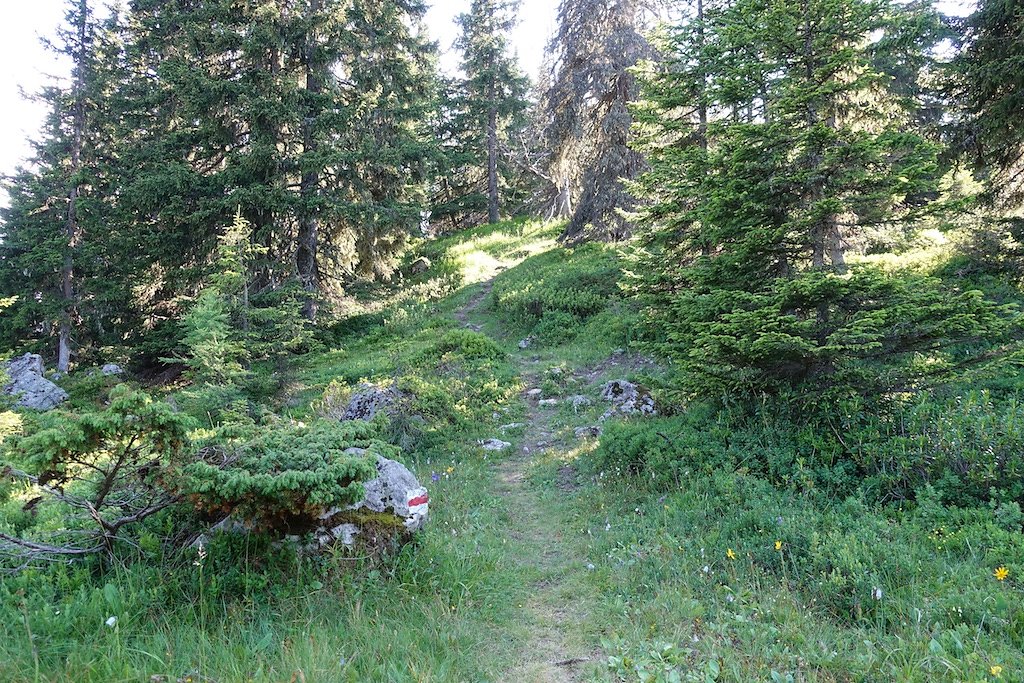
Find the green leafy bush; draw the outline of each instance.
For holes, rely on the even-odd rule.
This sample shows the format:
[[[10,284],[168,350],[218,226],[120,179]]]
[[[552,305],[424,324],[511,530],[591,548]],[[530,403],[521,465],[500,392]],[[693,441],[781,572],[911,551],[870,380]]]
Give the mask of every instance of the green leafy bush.
[[[542,315],[539,321],[532,331],[538,343],[544,346],[557,346],[568,342],[576,338],[581,330],[581,321],[579,317],[573,314],[555,310],[549,310]]]
[[[445,333],[436,347],[429,352],[446,356],[459,356],[466,359],[477,360],[497,360],[505,357],[505,352],[489,337],[483,334],[464,329],[455,329]]]
[[[690,476],[733,470],[754,473],[777,486],[810,491],[820,489],[834,495],[862,495],[868,500],[885,503],[913,500],[927,488],[949,504],[976,505],[998,500],[1024,504],[1024,408],[1016,398],[997,401],[986,393],[971,393],[946,399],[926,394],[883,411],[869,411],[860,403],[846,403],[842,415],[810,420],[789,414],[784,405],[761,406],[753,417],[741,409],[729,411],[706,404],[694,404],[681,416],[609,423],[598,447],[587,459],[592,470],[648,476],[666,487]]]
[[[923,396],[906,405],[895,407],[890,413],[868,418],[857,416],[844,440],[851,456],[864,476],[864,488],[876,498],[883,500],[900,500],[912,497],[927,485],[933,487],[945,502],[958,505],[975,504],[995,498],[1024,502],[1024,406],[1016,397],[997,402],[987,393],[968,393],[945,400]]]
[[[318,420],[310,424],[279,424],[258,428],[258,434],[203,448],[198,459],[183,468],[178,483],[181,492],[202,512],[222,517],[230,514],[260,530],[302,532],[314,527],[319,516],[331,508],[353,503],[363,495],[362,482],[375,477],[377,455],[395,456],[397,450],[377,440],[379,425],[358,421],[340,423],[329,420]]]
[[[984,339],[994,346],[1020,325],[1017,308],[987,301],[980,291],[959,292],[933,278],[909,274],[891,275],[869,268],[858,268],[847,276],[813,271],[795,277],[772,280],[766,288],[754,291],[689,287],[673,296],[668,310],[657,307],[651,311],[650,324],[661,329],[660,340],[651,344],[652,349],[676,362],[678,370],[677,392],[681,398],[696,396],[753,399],[765,395],[796,398],[809,408],[812,400],[825,409],[830,401],[852,395],[877,396],[931,385],[958,377],[964,366],[978,365],[999,354],[981,353],[964,358],[957,354],[957,344],[967,340]]]

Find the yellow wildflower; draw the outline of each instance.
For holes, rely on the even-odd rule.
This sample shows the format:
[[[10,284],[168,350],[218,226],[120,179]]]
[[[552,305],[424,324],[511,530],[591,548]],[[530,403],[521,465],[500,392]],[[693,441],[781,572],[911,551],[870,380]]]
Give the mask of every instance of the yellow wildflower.
[[[777,551],[781,551],[783,546],[783,542],[780,540],[776,540],[775,543],[775,550]]]
[[[995,570],[993,574],[998,581],[1004,581],[1009,575],[1009,570],[1005,566],[1001,566]]]
[[[727,555],[728,559],[733,560],[736,558],[736,554],[730,547],[727,551]]]
[[[997,678],[1001,678],[1001,674],[1003,669],[1004,668],[998,665],[994,665],[990,667],[990,673],[993,677]]]

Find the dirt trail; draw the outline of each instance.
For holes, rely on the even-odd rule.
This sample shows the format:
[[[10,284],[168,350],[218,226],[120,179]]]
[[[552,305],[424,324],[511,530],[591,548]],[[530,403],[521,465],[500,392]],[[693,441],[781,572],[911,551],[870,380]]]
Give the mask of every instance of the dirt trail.
[[[586,599],[580,592],[584,583],[581,578],[586,569],[586,560],[576,556],[562,538],[568,529],[556,506],[528,482],[529,471],[549,448],[556,448],[548,416],[526,392],[539,385],[539,379],[531,370],[529,361],[519,351],[516,361],[526,388],[522,397],[526,407],[524,434],[518,447],[497,466],[497,494],[507,499],[513,533],[519,543],[529,549],[518,561],[532,571],[523,573],[540,577],[529,590],[530,598],[523,604],[524,620],[531,635],[517,663],[498,680],[519,683],[574,683],[581,680],[581,668],[594,658],[577,636],[586,620]],[[465,326],[490,292],[492,285],[489,281],[454,317]]]

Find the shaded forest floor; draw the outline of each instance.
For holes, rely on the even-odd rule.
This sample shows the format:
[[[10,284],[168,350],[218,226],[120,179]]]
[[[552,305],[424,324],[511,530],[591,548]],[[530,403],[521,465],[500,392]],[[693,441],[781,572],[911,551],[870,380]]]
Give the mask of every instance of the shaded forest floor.
[[[674,487],[593,464],[601,440],[575,431],[598,423],[609,405],[600,398],[601,385],[613,378],[655,383],[662,371],[656,363],[628,349],[633,319],[603,279],[622,268],[614,246],[566,251],[554,245],[559,226],[515,223],[423,245],[432,269],[381,292],[388,305],[371,307],[338,323],[334,343],[293,363],[272,408],[285,415],[304,420],[332,382],[393,381],[418,393],[418,421],[393,425],[396,443],[405,443],[408,463],[431,491],[431,521],[418,540],[381,564],[343,555],[316,567],[264,548],[245,548],[246,566],[237,565],[238,548],[210,549],[210,556],[126,565],[99,576],[63,569],[53,576],[27,575],[0,584],[0,680],[99,682],[399,682],[772,681],[1024,681],[1024,621],[1016,582],[995,581],[990,568],[1023,548],[987,523],[874,509],[856,501],[826,501],[768,485],[741,470],[689,475],[682,471]],[[604,303],[570,334],[539,328],[532,344],[519,348],[529,330],[516,299],[562,277],[575,278],[583,292],[603,291]],[[494,437],[512,444],[502,452],[485,451],[480,443]],[[885,586],[884,597],[872,603],[874,586]]]

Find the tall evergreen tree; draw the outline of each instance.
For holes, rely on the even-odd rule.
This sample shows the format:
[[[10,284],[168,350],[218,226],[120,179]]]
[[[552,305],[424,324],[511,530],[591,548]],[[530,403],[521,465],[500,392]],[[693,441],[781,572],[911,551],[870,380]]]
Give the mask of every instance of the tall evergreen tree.
[[[1024,5],[1015,0],[981,0],[976,11],[963,24],[966,47],[954,62],[957,100],[961,111],[960,148],[968,153],[975,166],[988,180],[991,199],[1000,199],[1012,204],[1020,204],[1024,199],[1024,115]]]
[[[525,110],[528,81],[520,72],[514,56],[509,53],[507,34],[515,26],[519,0],[473,0],[469,13],[460,15],[458,21],[462,32],[456,46],[463,51],[462,67],[466,75],[462,103],[466,120],[472,123],[471,144],[480,159],[486,159],[486,188],[488,220],[492,223],[499,221],[500,207],[499,166],[502,140],[509,126],[515,124]]]
[[[54,83],[39,95],[50,111],[31,163],[9,180],[10,206],[3,211],[2,259],[0,263],[0,287],[5,295],[19,297],[7,319],[10,328],[3,330],[7,346],[34,340],[55,352],[58,371],[67,372],[77,347],[85,346],[100,337],[104,293],[99,271],[107,261],[104,255],[110,235],[106,194],[110,189],[110,174],[105,175],[105,164],[111,155],[110,113],[104,103],[118,71],[120,49],[115,34],[117,15],[102,24],[96,21],[91,0],[70,0],[53,50],[69,59],[73,70],[69,84]]]
[[[133,99],[133,128],[144,132],[127,156],[131,166],[123,196],[132,221],[169,238],[176,248],[152,252],[154,284],[149,289],[156,301],[172,302],[192,290],[210,264],[219,234],[239,207],[251,229],[252,239],[264,248],[254,291],[272,290],[294,280],[306,293],[305,315],[315,319],[319,297],[337,290],[356,274],[388,276],[405,237],[419,224],[424,205],[425,169],[434,145],[426,129],[434,82],[434,47],[422,37],[423,4],[417,0],[393,0],[371,3],[360,0],[263,0],[242,5],[226,0],[189,4],[135,0],[131,56],[135,73],[142,75]]]
[[[899,278],[847,263],[847,252],[865,227],[911,220],[912,198],[937,181],[936,148],[917,134],[905,132],[895,99],[885,92],[888,80],[871,65],[871,37],[890,28],[895,7],[875,0],[738,0],[705,13],[704,22],[687,30],[704,34],[703,48],[695,51],[690,41],[665,42],[667,53],[685,44],[689,54],[670,56],[665,67],[653,69],[646,80],[651,98],[637,108],[644,148],[649,151],[652,170],[637,187],[653,206],[644,215],[652,276],[643,284],[666,328],[662,351],[678,359],[684,371],[683,390],[750,396],[764,392],[849,390],[870,392],[911,385],[928,371],[883,363],[909,353],[937,350],[953,338],[1000,326],[997,312],[974,293],[957,295],[924,278]],[[704,92],[709,117],[705,138],[700,106],[679,106],[681,95]]]
[[[544,97],[548,117],[547,141],[551,151],[551,176],[555,181],[557,195],[553,214],[571,219],[562,239],[577,240],[589,230],[597,238],[621,237],[629,230],[622,212],[632,210],[634,203],[621,181],[634,179],[644,168],[643,156],[629,146],[631,116],[628,106],[636,97],[638,90],[632,68],[641,60],[652,56],[651,46],[644,36],[644,14],[652,3],[641,0],[562,0],[558,13],[559,29],[549,48],[554,68],[551,84]]]

